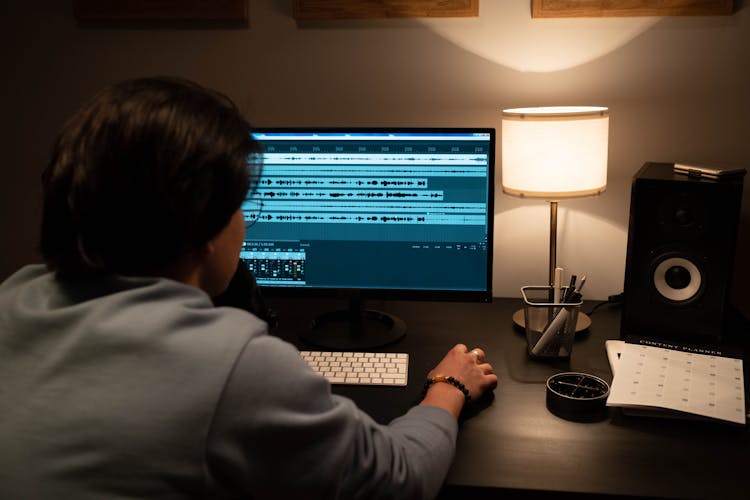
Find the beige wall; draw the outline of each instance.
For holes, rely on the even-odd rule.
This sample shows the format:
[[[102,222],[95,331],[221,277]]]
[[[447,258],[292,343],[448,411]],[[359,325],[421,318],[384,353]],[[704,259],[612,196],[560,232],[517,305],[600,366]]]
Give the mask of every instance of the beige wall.
[[[251,22],[244,28],[79,27],[71,15],[70,1],[6,1],[2,19],[3,102],[0,180],[0,279],[24,263],[37,260],[36,241],[40,210],[38,179],[56,130],[81,101],[105,84],[134,76],[175,73],[227,92],[256,124],[265,126],[296,125],[379,125],[488,126],[500,129],[500,110],[505,107],[561,104],[605,105],[610,108],[609,184],[604,196],[561,202],[558,262],[568,270],[588,276],[588,298],[602,298],[622,290],[631,175],[646,161],[688,161],[730,163],[750,168],[750,8],[742,8],[732,16],[663,18],[531,20],[528,0],[481,0],[479,19],[345,21],[297,24],[291,17],[291,0],[249,0]],[[541,284],[546,280],[548,212],[544,201],[522,201],[499,193],[500,165],[498,160],[494,295],[518,297],[521,284]],[[745,257],[750,247],[750,179],[746,179],[736,273],[739,282],[750,282],[750,265]],[[750,294],[736,285],[733,301],[750,314]]]

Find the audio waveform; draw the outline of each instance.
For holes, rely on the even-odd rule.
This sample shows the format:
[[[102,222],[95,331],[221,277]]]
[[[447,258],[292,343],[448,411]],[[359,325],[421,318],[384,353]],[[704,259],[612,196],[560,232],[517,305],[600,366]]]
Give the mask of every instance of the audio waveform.
[[[287,199],[307,199],[311,200],[326,199],[357,199],[361,200],[378,199],[389,199],[394,198],[407,199],[442,200],[444,195],[442,191],[415,190],[415,191],[403,190],[326,190],[322,189],[302,190],[286,190],[258,189],[254,195],[262,200]]]
[[[427,219],[422,216],[413,217],[403,216],[343,216],[331,215],[327,216],[301,215],[261,215],[258,219],[269,221],[273,220],[282,221],[311,221],[309,222],[324,221],[341,222],[345,221],[364,222],[362,221],[381,222],[423,222]]]
[[[311,186],[318,187],[366,187],[370,186],[393,187],[427,187],[427,178],[414,179],[392,178],[353,178],[349,179],[335,178],[308,178],[274,177],[267,177],[259,180],[259,185],[264,186],[303,186],[307,187]]]
[[[359,214],[305,213],[289,213],[277,212],[275,213],[261,213],[258,218],[258,224],[267,223],[308,223],[319,224],[323,223],[338,224],[342,223],[353,224],[415,224],[438,225],[486,225],[486,214],[398,214],[381,213]]]
[[[264,200],[264,211],[271,212],[311,212],[315,211],[328,212],[407,212],[411,213],[418,212],[467,213],[485,213],[487,207],[482,203],[467,203],[420,201],[406,202],[373,200],[369,201],[361,201],[337,200],[333,201],[319,200]],[[242,206],[249,213],[253,213],[253,205]]]

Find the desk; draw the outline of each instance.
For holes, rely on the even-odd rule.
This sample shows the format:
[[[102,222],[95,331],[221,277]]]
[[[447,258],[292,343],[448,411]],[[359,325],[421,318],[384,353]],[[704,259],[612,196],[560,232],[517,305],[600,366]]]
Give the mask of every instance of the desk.
[[[377,302],[370,305],[401,317],[408,325],[407,337],[381,350],[410,353],[409,385],[404,388],[334,386],[335,392],[349,397],[382,424],[405,412],[416,401],[427,372],[457,342],[484,348],[501,381],[486,409],[462,420],[454,462],[440,498],[529,498],[550,495],[577,498],[594,495],[676,498],[750,498],[750,432],[745,428],[715,423],[626,416],[612,408],[607,419],[594,423],[571,423],[548,412],[545,403],[547,376],[569,370],[594,374],[611,383],[612,377],[604,348],[604,339],[619,337],[620,311],[616,306],[605,306],[595,311],[591,328],[577,337],[570,360],[552,363],[529,360],[526,354],[525,337],[511,323],[512,312],[522,306],[520,299],[497,299],[491,304],[427,302]],[[344,304],[319,300],[294,301],[276,298],[268,301],[281,317],[277,334],[301,347],[307,347],[296,336],[316,314]]]

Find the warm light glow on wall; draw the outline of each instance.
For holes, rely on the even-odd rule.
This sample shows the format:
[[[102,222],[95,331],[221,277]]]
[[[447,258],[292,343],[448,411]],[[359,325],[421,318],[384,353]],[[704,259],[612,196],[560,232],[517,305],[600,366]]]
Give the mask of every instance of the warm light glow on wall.
[[[480,17],[455,19],[424,18],[417,20],[438,35],[463,49],[495,63],[517,71],[546,73],[565,70],[582,65],[615,52],[659,22],[661,17],[613,17],[547,19],[531,18],[530,0],[493,0],[480,2]]]

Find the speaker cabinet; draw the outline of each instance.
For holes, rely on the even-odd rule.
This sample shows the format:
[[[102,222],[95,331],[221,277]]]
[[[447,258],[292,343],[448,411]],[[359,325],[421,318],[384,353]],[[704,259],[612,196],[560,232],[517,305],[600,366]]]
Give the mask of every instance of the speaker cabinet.
[[[718,180],[675,173],[671,163],[646,163],[635,175],[632,182],[621,335],[635,335],[680,341],[714,343],[721,340],[727,312],[742,194],[743,175],[736,175]]]

